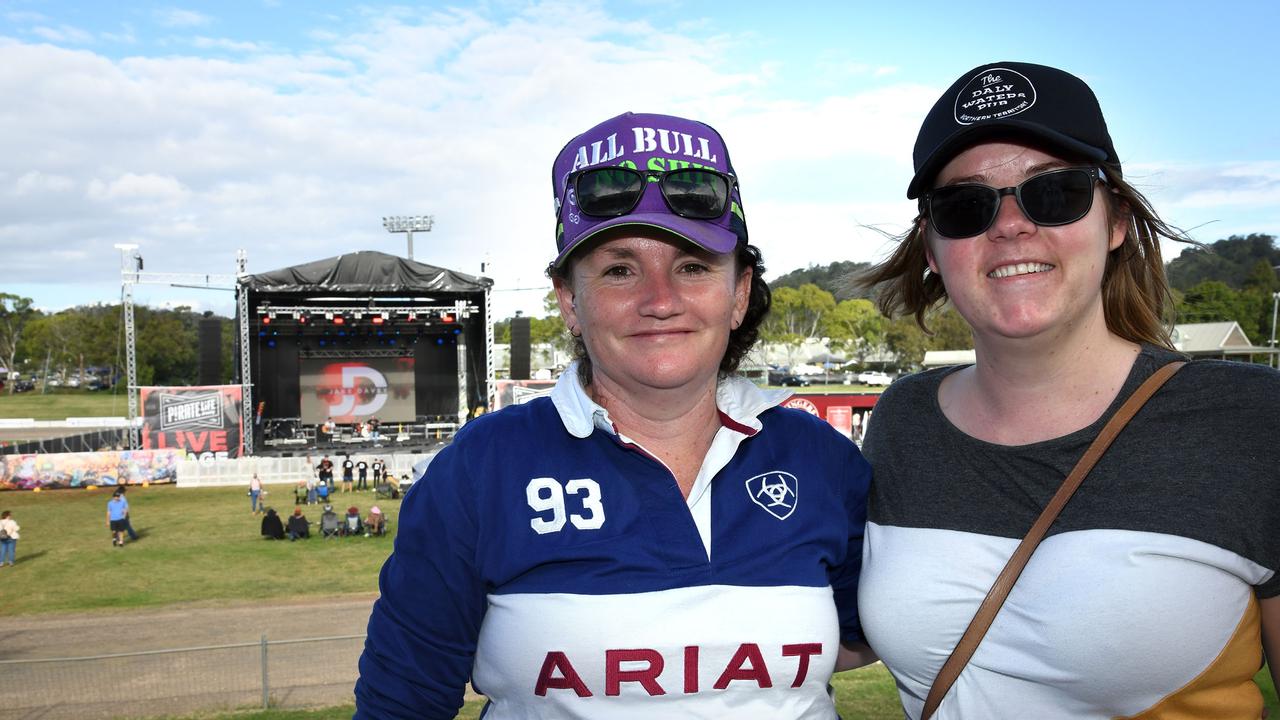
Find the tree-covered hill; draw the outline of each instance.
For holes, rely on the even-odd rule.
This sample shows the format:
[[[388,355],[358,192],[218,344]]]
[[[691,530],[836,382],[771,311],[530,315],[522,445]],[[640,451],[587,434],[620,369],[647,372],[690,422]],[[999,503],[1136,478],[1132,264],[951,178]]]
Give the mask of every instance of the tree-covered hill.
[[[1205,281],[1219,281],[1234,289],[1240,290],[1250,283],[1251,275],[1273,273],[1274,266],[1280,265],[1280,249],[1275,245],[1275,236],[1255,233],[1244,236],[1233,236],[1212,243],[1204,248],[1189,246],[1167,264],[1167,273],[1171,286],[1184,292]],[[1255,286],[1261,278],[1253,278]]]

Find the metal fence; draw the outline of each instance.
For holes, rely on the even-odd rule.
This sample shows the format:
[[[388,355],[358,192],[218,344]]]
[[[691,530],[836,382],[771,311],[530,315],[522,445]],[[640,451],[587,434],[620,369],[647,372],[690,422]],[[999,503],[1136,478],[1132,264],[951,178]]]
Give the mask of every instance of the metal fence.
[[[0,718],[30,720],[70,720],[102,718],[141,718],[256,706],[291,708],[340,705],[353,702],[353,687],[358,674],[357,664],[365,635],[353,635],[269,641],[265,633],[259,642],[61,658],[0,660]],[[175,635],[180,635],[181,627],[174,627]]]

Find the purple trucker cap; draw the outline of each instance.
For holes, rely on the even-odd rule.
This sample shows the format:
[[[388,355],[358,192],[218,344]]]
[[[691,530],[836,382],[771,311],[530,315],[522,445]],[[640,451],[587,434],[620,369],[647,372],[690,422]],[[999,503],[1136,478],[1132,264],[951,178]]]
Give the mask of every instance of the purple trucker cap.
[[[595,217],[580,213],[568,179],[573,172],[589,167],[617,165],[657,172],[692,167],[707,167],[730,175],[734,174],[723,139],[717,131],[704,123],[672,116],[628,112],[605,121],[569,141],[559,153],[553,165],[552,177],[557,221],[556,236],[557,256],[550,266],[558,268],[575,249],[597,234],[609,228],[624,226],[644,226],[661,228],[708,251],[719,254],[732,252],[738,244],[747,242],[747,230],[737,183],[732,186],[729,211],[712,220],[686,218],[672,213],[656,183],[647,183],[639,203],[630,213],[615,217]]]

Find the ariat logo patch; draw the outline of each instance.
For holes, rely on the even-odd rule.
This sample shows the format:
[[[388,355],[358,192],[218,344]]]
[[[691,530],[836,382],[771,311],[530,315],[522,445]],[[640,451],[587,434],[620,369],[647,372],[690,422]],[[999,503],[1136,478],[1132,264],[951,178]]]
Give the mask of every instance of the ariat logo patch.
[[[798,482],[795,476],[783,471],[771,471],[746,480],[746,489],[752,501],[779,520],[785,520],[794,512],[798,499]]]
[[[1024,112],[1036,103],[1036,89],[1027,77],[1013,70],[1002,68],[990,68],[982,71],[961,89],[956,98],[954,115],[956,122],[962,125],[968,125],[983,121],[1005,118]]]

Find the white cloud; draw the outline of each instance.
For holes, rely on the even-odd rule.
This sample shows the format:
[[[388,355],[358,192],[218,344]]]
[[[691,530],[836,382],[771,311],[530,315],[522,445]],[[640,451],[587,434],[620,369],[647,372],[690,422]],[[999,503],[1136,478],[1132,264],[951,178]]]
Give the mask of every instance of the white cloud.
[[[152,174],[142,174],[126,173],[109,182],[94,178],[89,182],[87,192],[90,199],[121,204],[138,203],[172,205],[180,202],[189,196],[189,191],[176,178]]]
[[[167,27],[179,28],[200,27],[209,25],[212,21],[211,17],[196,11],[177,8],[165,8],[154,11],[157,22]]]
[[[892,68],[867,64],[826,98],[792,95],[777,86],[778,64],[741,61],[752,38],[716,35],[694,22],[685,33],[612,18],[596,5],[546,3],[499,20],[481,10],[369,11],[354,32],[336,23],[310,33],[311,48],[303,53],[212,37],[181,42],[235,51],[224,59],[174,53],[114,59],[94,52],[18,42],[0,43],[0,94],[10,103],[0,122],[0,254],[12,259],[9,273],[85,286],[116,280],[119,262],[112,243],[138,242],[152,271],[233,273],[236,248],[248,250],[250,272],[261,272],[364,248],[403,254],[405,237],[384,232],[379,218],[395,214],[435,214],[436,228],[415,238],[416,259],[474,274],[483,260],[493,263],[498,317],[519,309],[540,314],[544,267],[554,251],[549,164],[568,137],[624,110],[676,113],[708,121],[725,135],[741,178],[752,239],[762,246],[772,274],[817,262],[878,259],[891,244],[866,225],[897,233],[915,212],[904,196],[915,132],[940,88],[895,81]],[[1275,185],[1206,171],[1175,202],[1214,204],[1222,182],[1246,183],[1235,190],[1267,199]],[[32,246],[63,248],[61,258],[12,250]]]
[[[30,171],[17,178],[10,191],[15,195],[24,197],[49,193],[62,193],[72,190],[76,185],[75,181],[70,177],[62,175],[44,173],[37,171]]]
[[[265,49],[263,45],[253,42],[232,40],[225,38],[213,38],[198,36],[191,40],[191,43],[194,47],[202,49],[217,49],[228,50],[236,52],[259,52]]]
[[[54,43],[77,44],[89,44],[93,42],[94,38],[92,34],[79,28],[63,24],[56,27],[42,25],[31,28],[30,32],[38,37]]]

